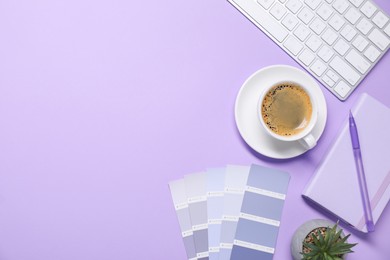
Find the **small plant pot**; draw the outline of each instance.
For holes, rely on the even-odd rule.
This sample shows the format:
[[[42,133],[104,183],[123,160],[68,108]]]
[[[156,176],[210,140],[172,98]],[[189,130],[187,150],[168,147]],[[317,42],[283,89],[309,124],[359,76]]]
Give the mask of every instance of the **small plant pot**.
[[[315,219],[304,223],[296,230],[293,236],[291,243],[291,253],[294,260],[301,260],[302,258],[301,251],[302,253],[303,247],[303,242],[309,233],[314,230],[318,228],[327,227],[331,227],[335,225],[336,224],[332,222],[327,220],[319,219]],[[342,238],[346,235],[342,232],[340,236]],[[345,255],[341,258],[345,260]],[[340,230],[339,226],[336,230]]]

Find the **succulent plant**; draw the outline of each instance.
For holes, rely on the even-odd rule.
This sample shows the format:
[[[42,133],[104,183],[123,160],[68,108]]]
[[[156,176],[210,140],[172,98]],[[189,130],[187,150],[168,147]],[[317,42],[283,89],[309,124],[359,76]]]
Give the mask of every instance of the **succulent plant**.
[[[310,241],[309,243],[304,241],[303,246],[304,250],[301,252],[303,260],[342,260],[344,255],[353,252],[351,248],[357,244],[350,244],[346,242],[350,235],[350,234],[344,237],[341,237],[342,231],[341,229],[337,231],[338,222],[332,227],[327,227],[322,230],[319,228],[312,232],[307,237]]]

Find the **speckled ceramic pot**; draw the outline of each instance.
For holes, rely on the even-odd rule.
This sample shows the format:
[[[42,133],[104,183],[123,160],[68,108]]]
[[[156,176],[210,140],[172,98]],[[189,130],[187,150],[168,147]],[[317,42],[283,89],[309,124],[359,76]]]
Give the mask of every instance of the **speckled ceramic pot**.
[[[316,219],[306,222],[299,227],[294,234],[291,241],[291,253],[294,260],[301,260],[303,256],[299,253],[303,251],[302,250],[303,242],[307,235],[313,230],[320,227],[331,227],[335,225],[336,224],[332,222],[327,220],[319,219]],[[343,232],[342,231],[341,236],[341,238],[345,236]],[[337,229],[340,230],[339,226]],[[342,258],[345,259],[345,256]]]

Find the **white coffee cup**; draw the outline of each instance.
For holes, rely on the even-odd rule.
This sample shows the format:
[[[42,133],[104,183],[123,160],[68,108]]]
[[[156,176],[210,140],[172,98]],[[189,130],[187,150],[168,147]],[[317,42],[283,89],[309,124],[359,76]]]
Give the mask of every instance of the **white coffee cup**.
[[[315,99],[312,91],[307,87],[303,84],[299,82],[286,79],[287,80],[282,80],[273,84],[271,84],[267,87],[264,90],[260,95],[257,108],[259,120],[265,131],[272,137],[278,140],[285,142],[291,142],[298,141],[304,148],[308,150],[313,148],[317,143],[315,138],[312,133],[313,129],[317,122],[318,116],[318,105],[316,99]],[[311,103],[312,107],[312,112],[309,123],[307,125],[302,131],[296,134],[289,136],[283,136],[276,133],[271,130],[266,124],[263,119],[261,109],[263,101],[265,97],[269,90],[275,86],[284,82],[288,82],[299,86],[307,93],[310,98]]]

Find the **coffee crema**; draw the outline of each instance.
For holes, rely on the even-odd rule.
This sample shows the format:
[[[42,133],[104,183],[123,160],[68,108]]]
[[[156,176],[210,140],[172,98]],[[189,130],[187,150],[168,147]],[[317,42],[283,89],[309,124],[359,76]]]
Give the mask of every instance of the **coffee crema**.
[[[312,106],[310,97],[304,89],[296,83],[290,82],[283,82],[275,85],[268,91],[263,100],[261,106],[261,112],[262,118],[268,128],[276,134],[283,136],[292,136],[298,134],[306,128],[311,120],[312,112]]]

